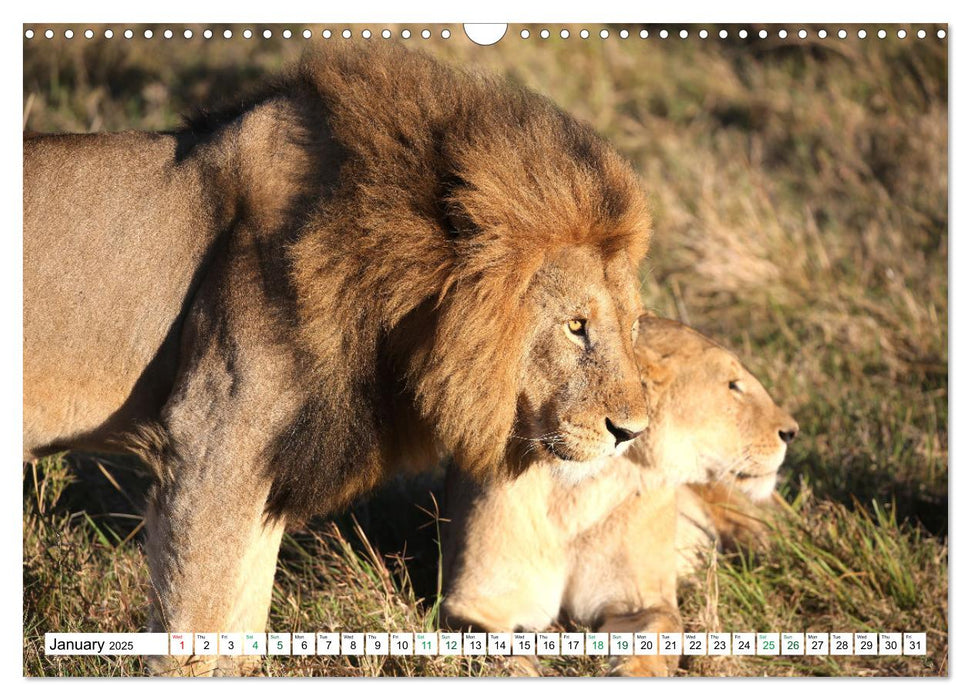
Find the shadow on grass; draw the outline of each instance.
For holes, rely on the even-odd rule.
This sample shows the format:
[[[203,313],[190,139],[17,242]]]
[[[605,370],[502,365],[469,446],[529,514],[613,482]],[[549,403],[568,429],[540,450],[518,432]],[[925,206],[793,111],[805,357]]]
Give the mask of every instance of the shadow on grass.
[[[890,479],[876,471],[869,460],[850,460],[839,473],[834,473],[832,466],[817,453],[809,452],[796,461],[783,467],[783,475],[780,488],[787,499],[800,490],[800,483],[810,484],[813,492],[821,500],[833,501],[847,506],[874,501],[888,507],[893,506],[899,520],[921,528],[936,538],[945,539],[948,535],[948,494],[946,488],[933,488],[920,481],[912,479]]]
[[[98,455],[83,453],[66,453],[61,464],[57,457],[26,465],[27,474],[23,482],[24,508],[31,507],[49,518],[66,515],[72,523],[79,519],[86,519],[110,542],[116,536],[122,540],[131,537],[136,530],[140,530],[148,493],[152,483],[152,477],[147,467],[134,457],[114,455]]]
[[[440,469],[428,473],[408,478],[400,477],[393,479],[368,498],[356,504],[347,512],[333,519],[314,518],[303,532],[294,533],[295,540],[311,545],[315,535],[323,535],[331,530],[331,523],[335,524],[360,557],[367,558],[369,543],[376,553],[385,558],[390,571],[397,570],[391,560],[401,560],[412,589],[421,606],[426,607],[435,604],[439,591],[439,576],[441,557],[439,523],[436,519],[443,505],[444,471]],[[288,567],[290,558],[285,546],[282,551],[279,566]],[[354,521],[360,524],[366,543],[355,532]],[[298,556],[293,563],[299,565]]]

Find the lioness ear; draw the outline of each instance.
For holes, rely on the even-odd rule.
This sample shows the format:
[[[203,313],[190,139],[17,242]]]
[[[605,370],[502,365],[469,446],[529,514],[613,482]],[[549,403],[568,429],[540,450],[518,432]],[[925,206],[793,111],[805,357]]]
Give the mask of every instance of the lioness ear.
[[[635,356],[642,383],[647,390],[657,389],[667,384],[673,376],[664,356],[651,347],[641,342],[635,346]]]

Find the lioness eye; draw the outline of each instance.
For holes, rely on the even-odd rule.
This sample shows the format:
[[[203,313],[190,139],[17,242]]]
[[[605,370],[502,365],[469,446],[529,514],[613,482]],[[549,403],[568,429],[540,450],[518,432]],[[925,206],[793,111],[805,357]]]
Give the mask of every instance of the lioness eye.
[[[567,322],[567,330],[574,335],[583,336],[586,332],[586,319],[573,319]]]
[[[741,393],[742,391],[741,387],[738,382],[733,380],[729,382],[729,390]]]

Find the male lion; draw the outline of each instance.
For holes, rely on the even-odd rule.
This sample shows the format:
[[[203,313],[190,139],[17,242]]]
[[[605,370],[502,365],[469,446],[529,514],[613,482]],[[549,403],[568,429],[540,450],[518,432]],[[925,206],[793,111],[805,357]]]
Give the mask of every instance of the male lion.
[[[526,468],[533,439],[563,460],[584,463],[613,455],[647,426],[646,404],[634,361],[632,335],[640,309],[636,269],[648,246],[649,220],[641,187],[630,167],[591,130],[533,92],[447,66],[402,48],[363,50],[339,48],[308,58],[288,78],[232,109],[200,116],[178,132],[35,136],[24,138],[24,438],[26,459],[69,448],[133,450],[153,466],[158,478],[147,517],[147,553],[157,602],[152,628],[191,632],[260,631],[265,624],[283,526],[342,509],[390,473],[451,456],[468,475],[485,478]],[[220,657],[217,671],[237,671],[228,657]],[[192,672],[212,671],[205,659]]]
[[[533,465],[514,480],[489,485],[473,484],[463,475],[450,472],[446,489],[446,573],[444,610],[449,626],[472,626],[489,631],[542,630],[564,613],[569,619],[607,632],[682,632],[676,597],[678,502],[682,483],[728,483],[758,501],[770,495],[786,451],[798,428],[794,420],[776,404],[733,354],[691,329],[673,321],[643,317],[636,352],[649,397],[650,427],[623,456],[613,457],[597,474],[578,481],[563,477],[571,472],[553,458]],[[626,675],[666,675],[678,664],[676,655],[613,658],[614,672]]]

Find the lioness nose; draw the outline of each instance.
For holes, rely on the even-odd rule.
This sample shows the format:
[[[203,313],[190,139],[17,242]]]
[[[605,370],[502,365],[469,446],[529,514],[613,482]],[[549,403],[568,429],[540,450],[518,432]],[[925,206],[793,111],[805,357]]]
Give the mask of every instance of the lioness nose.
[[[785,444],[789,444],[792,442],[798,433],[798,425],[792,424],[794,425],[779,430],[779,436]]]
[[[615,447],[623,443],[634,439],[643,432],[643,428],[633,430],[627,427],[618,426],[607,417],[606,422],[607,430],[615,437]]]

